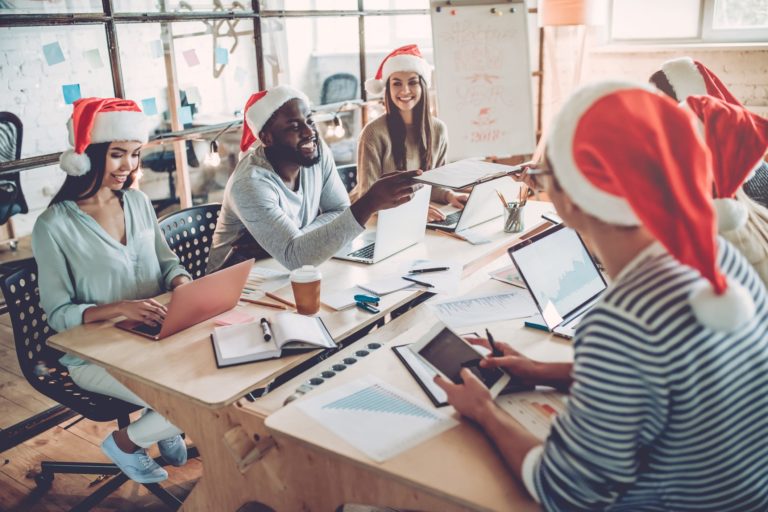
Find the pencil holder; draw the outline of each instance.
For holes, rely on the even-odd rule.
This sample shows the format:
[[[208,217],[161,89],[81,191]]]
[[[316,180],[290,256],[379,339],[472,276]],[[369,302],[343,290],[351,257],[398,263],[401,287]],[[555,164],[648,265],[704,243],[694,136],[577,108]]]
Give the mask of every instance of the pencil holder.
[[[524,204],[516,203],[508,203],[506,207],[504,207],[504,232],[511,233],[518,233],[524,230]]]

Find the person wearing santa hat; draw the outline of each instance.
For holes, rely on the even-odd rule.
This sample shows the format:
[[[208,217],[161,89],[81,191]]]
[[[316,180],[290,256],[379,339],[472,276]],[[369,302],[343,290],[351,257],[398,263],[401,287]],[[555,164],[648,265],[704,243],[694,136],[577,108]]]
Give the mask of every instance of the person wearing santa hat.
[[[532,176],[547,192],[564,222],[591,242],[613,282],[580,322],[574,337],[574,364],[534,362],[502,343],[504,356],[484,358],[480,366],[500,367],[530,383],[570,390],[564,413],[557,416],[543,444],[496,406],[483,384],[467,369],[462,370],[462,385],[436,378],[457,411],[475,421],[491,438],[512,471],[544,510],[707,510],[730,511],[765,510],[768,505],[768,435],[768,393],[768,299],[767,290],[748,263],[727,241],[716,237],[711,156],[696,128],[694,116],[648,86],[617,82],[603,82],[581,88],[566,103],[553,124],[547,148],[547,169],[533,170]]]
[[[168,246],[159,228],[152,204],[145,194],[130,187],[132,173],[139,168],[141,145],[147,141],[148,129],[145,116],[134,101],[115,98],[84,98],[76,101],[68,124],[69,140],[73,148],[63,152],[59,165],[68,174],[61,188],[36,222],[32,234],[32,247],[38,268],[40,300],[51,327],[60,332],[82,324],[107,320],[122,316],[154,326],[163,321],[167,308],[152,298],[192,279]],[[179,467],[187,461],[186,446],[179,430],[101,367],[66,353],[59,361],[68,368],[70,377],[81,388],[147,408],[147,412],[128,426],[110,433],[101,445],[103,452],[130,478],[142,484],[166,480],[169,474],[147,454],[146,449],[156,443],[166,461]]]
[[[740,250],[766,285],[768,285],[768,209],[750,199],[742,189],[743,182],[761,161],[768,148],[768,121],[739,105],[726,102],[712,96],[689,96],[683,104],[691,109],[701,122],[701,127],[713,156],[714,184],[714,203],[717,214],[718,233]]]
[[[430,170],[445,164],[448,142],[447,128],[444,123],[432,115],[430,110],[429,85],[432,69],[420,52],[417,45],[411,44],[396,49],[383,59],[374,78],[366,81],[365,88],[371,97],[380,97],[383,93],[386,113],[366,125],[361,132],[358,143],[357,184],[349,194],[353,201],[364,193],[385,173],[395,170],[417,169]],[[437,187],[432,188],[432,201],[463,208],[469,195]],[[430,221],[445,220],[445,215],[438,209],[430,205],[428,217]]]
[[[241,144],[242,157],[225,188],[221,211],[213,237],[212,247],[207,267],[209,273],[246,259],[273,257],[289,269],[323,263],[361,233],[366,222],[377,211],[397,206],[410,200],[421,186],[412,182],[412,177],[421,174],[419,170],[389,174],[352,204],[337,171],[331,152],[319,136],[306,95],[292,87],[281,85],[252,95],[245,106],[243,133]]]
[[[678,102],[683,102],[690,96],[707,95],[737,106],[742,106],[741,102],[734,96],[722,82],[717,75],[703,64],[688,57],[683,57],[670,60],[661,65],[661,69],[651,75],[650,80],[657,88]],[[758,164],[743,184],[743,189],[746,195],[764,207],[768,208],[768,164],[761,158]]]

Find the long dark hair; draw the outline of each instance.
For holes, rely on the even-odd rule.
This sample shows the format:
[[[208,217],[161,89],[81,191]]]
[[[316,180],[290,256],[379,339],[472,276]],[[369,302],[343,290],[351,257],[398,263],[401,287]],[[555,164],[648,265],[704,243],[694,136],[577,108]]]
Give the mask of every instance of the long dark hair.
[[[51,201],[49,206],[68,200],[75,201],[86,199],[95,195],[102,185],[107,154],[111,142],[90,144],[85,150],[85,154],[89,157],[91,164],[91,170],[82,176],[74,176],[68,175],[60,189]],[[134,176],[132,172],[124,184],[122,190],[128,189],[133,182]]]
[[[419,81],[422,91],[421,98],[413,110],[414,116],[413,122],[419,131],[419,158],[421,169],[426,171],[432,168],[433,159],[432,150],[432,135],[434,131],[434,123],[429,108],[430,102],[428,88],[424,79],[419,74]],[[385,88],[385,95],[386,119],[389,134],[392,144],[392,152],[395,165],[398,170],[406,170],[406,153],[405,142],[407,134],[405,124],[398,108],[392,100],[390,92],[390,82],[388,78]]]

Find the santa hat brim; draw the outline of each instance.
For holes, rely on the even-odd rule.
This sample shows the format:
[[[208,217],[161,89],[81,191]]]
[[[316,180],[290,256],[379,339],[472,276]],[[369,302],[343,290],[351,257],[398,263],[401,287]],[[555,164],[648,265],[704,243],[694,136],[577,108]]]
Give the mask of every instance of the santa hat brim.
[[[290,86],[278,86],[271,89],[260,99],[249,108],[244,115],[249,128],[256,137],[262,131],[264,126],[276,111],[286,103],[293,99],[299,99],[303,101],[308,105],[310,104],[309,98],[302,92]]]
[[[146,115],[142,112],[134,111],[113,111],[111,112],[101,112],[96,115],[93,126],[90,132],[90,144],[117,141],[137,141],[143,143],[147,142],[148,138],[148,131]],[[69,141],[71,146],[75,146],[75,139],[72,118],[68,122]]]
[[[679,102],[685,101],[689,96],[702,95],[707,95],[707,90],[706,83],[695,63],[691,58],[685,57],[666,62],[662,66],[662,70],[666,76],[667,80],[674,90],[676,98]]]

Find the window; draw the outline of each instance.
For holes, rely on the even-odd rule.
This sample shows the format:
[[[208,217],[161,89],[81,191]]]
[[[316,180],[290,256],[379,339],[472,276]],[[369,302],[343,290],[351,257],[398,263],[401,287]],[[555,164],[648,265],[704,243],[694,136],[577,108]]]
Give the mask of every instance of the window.
[[[768,0],[676,0],[672,2],[667,0],[613,0],[611,18],[611,38],[615,41],[643,41],[702,42],[768,42]]]

